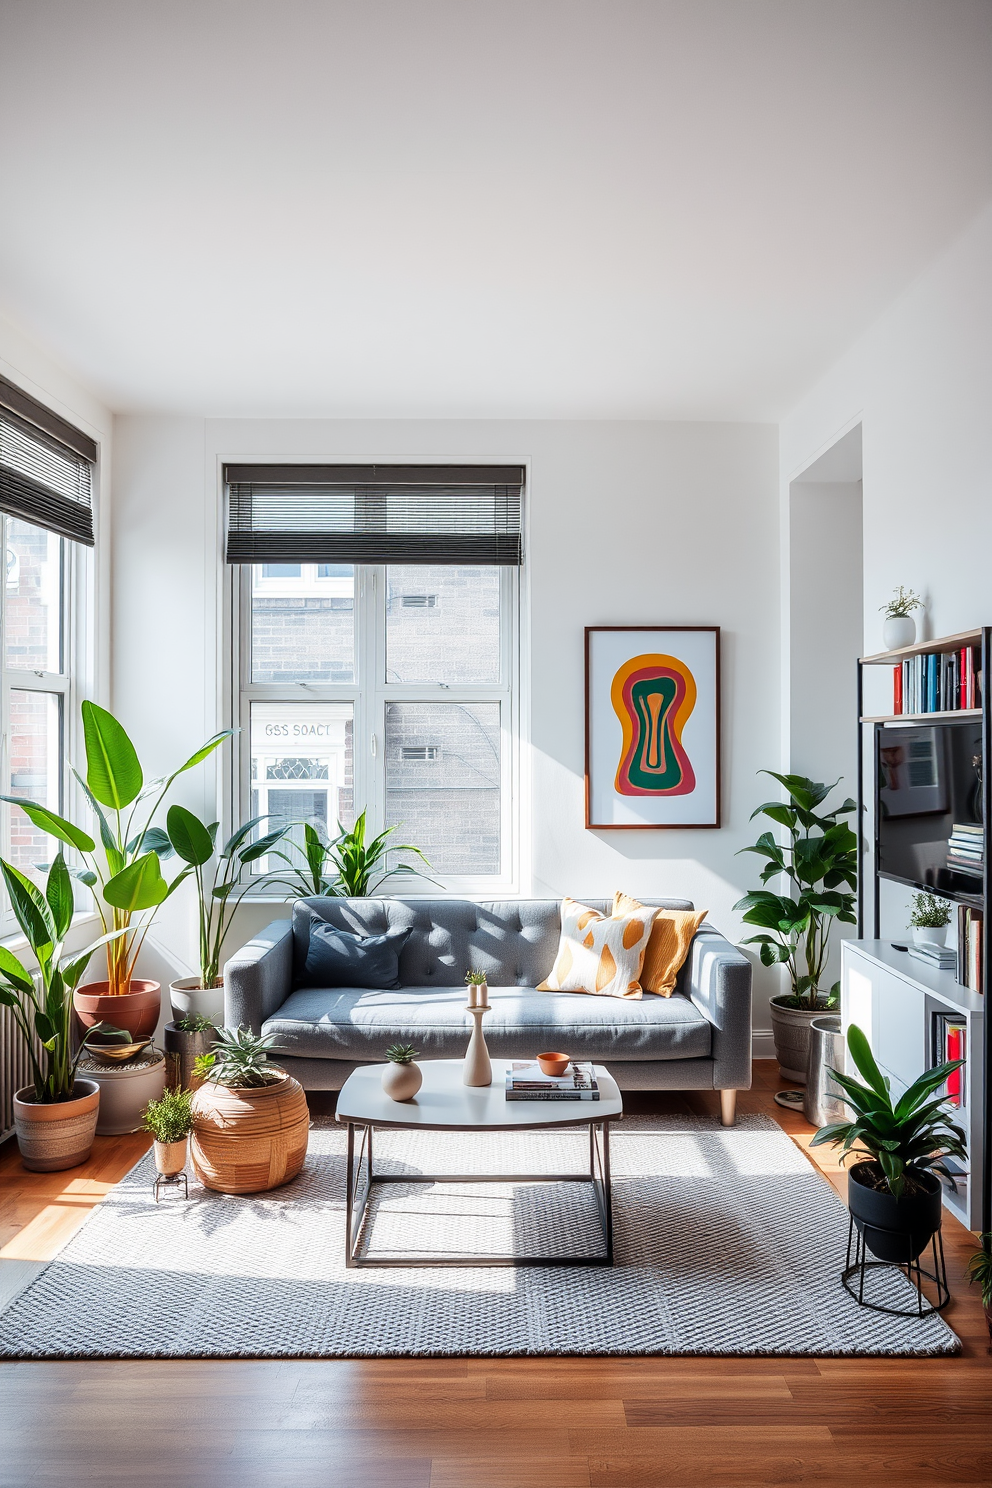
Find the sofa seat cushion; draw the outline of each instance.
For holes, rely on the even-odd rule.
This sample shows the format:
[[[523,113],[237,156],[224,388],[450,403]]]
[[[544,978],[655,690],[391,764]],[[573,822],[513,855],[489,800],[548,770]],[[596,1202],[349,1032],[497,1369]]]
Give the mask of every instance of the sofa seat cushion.
[[[636,1001],[578,993],[540,993],[529,987],[489,987],[492,1010],[482,1025],[490,1053],[497,1058],[533,1057],[547,1049],[561,1049],[577,1058],[589,1060],[645,1060],[703,1058],[711,1055],[711,1025],[688,998],[679,994],[669,998],[648,994]],[[375,991],[339,988],[307,988],[294,991],[262,1027],[262,1033],[276,1036],[275,1051],[298,1057],[381,1061],[391,1043],[410,1043],[424,1059],[463,1057],[470,1033],[465,988],[402,987],[397,990]]]

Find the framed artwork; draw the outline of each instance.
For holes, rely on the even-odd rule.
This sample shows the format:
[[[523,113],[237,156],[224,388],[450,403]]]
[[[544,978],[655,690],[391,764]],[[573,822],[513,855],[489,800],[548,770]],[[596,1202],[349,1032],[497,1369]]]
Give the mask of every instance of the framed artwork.
[[[586,721],[585,754],[586,828],[621,830],[720,827],[720,627],[658,627],[587,627],[585,631]]]

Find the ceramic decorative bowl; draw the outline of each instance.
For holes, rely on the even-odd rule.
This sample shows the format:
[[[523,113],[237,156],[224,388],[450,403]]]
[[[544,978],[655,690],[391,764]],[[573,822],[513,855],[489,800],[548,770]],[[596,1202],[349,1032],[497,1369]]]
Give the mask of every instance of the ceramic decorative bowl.
[[[89,1043],[86,1051],[98,1061],[109,1065],[123,1063],[133,1058],[152,1043],[152,1038],[148,1037],[133,1042],[110,1044]]]
[[[537,1055],[539,1066],[543,1073],[550,1077],[561,1077],[566,1073],[570,1060],[569,1055],[558,1052],[549,1052]]]

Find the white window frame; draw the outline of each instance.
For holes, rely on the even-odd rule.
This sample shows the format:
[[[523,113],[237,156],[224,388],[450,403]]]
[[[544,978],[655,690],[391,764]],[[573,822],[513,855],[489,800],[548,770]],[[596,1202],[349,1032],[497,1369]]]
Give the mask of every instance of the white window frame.
[[[13,691],[27,691],[59,695],[61,708],[60,800],[56,810],[71,820],[78,820],[81,794],[70,771],[70,761],[77,756],[79,705],[90,667],[91,552],[88,548],[63,536],[61,578],[61,642],[62,672],[8,667],[6,639],[7,609],[5,570],[0,608],[0,780],[4,794],[12,794],[10,734],[10,696]],[[0,938],[21,934],[5,893],[0,896]],[[5,858],[10,858],[13,806],[7,805],[0,815],[0,850]],[[88,890],[77,894],[77,910],[87,908]],[[4,554],[6,550],[7,515],[1,512]],[[51,858],[57,849],[54,839],[49,840]]]
[[[520,892],[521,836],[520,789],[520,570],[512,566],[500,566],[500,678],[492,684],[390,683],[385,682],[387,565],[356,565],[354,624],[355,676],[353,683],[307,682],[262,684],[251,681],[251,564],[233,569],[232,596],[233,717],[239,729],[232,752],[231,796],[238,822],[250,816],[250,709],[252,702],[351,702],[354,709],[354,799],[356,812],[366,805],[369,833],[381,831],[385,824],[385,708],[391,702],[470,704],[492,702],[500,703],[501,824],[501,872],[493,875],[447,875],[431,871],[429,880],[404,875],[383,885],[382,895],[454,893],[471,898],[511,896]],[[267,593],[295,593],[297,581],[275,578],[264,581]],[[340,580],[317,581],[331,593]],[[262,886],[257,896],[269,897]]]

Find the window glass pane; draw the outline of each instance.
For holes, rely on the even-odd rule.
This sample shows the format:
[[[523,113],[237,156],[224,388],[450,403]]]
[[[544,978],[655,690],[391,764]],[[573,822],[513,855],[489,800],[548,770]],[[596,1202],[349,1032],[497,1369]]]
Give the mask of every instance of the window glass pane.
[[[44,805],[57,812],[61,812],[62,750],[61,697],[57,694],[13,689],[10,693],[10,793]],[[36,828],[20,810],[12,806],[10,827],[11,837],[10,853],[13,864],[23,869],[51,861],[56,849],[51,838]]]
[[[438,874],[497,874],[500,870],[500,704],[398,703],[386,707],[386,824],[402,824],[397,837],[421,848]]]
[[[495,567],[392,565],[387,568],[387,634],[386,681],[393,683],[444,682],[450,684],[497,683],[500,679],[500,570]]]
[[[62,539],[56,535],[19,519],[7,517],[5,522],[6,538],[5,639],[7,667],[15,669],[57,672],[62,672]]]
[[[318,571],[326,565],[271,565],[255,565],[252,570],[251,673],[254,683],[273,683],[306,681],[350,683],[354,680],[354,632],[355,572],[353,566],[335,565],[329,574]]]
[[[321,828],[333,830],[338,819],[350,826],[353,821],[353,708],[351,703],[255,703],[251,707],[251,779],[252,815],[269,815],[276,819],[260,825],[261,834],[284,821],[308,821]]]

